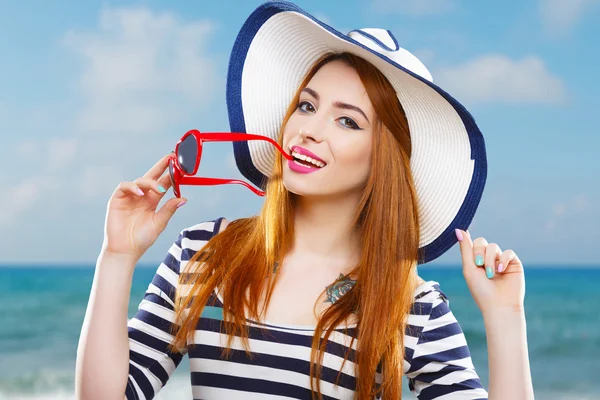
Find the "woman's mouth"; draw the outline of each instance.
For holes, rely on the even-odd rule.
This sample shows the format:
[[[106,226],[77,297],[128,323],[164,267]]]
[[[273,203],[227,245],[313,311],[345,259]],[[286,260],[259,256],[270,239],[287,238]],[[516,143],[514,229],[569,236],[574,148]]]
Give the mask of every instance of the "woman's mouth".
[[[289,167],[291,171],[298,173],[305,174],[312,173],[320,170],[321,168],[314,165],[310,163],[305,163],[307,162],[295,159],[293,160],[288,160],[288,167]]]
[[[315,154],[308,150],[300,146],[295,146],[290,147],[290,153],[294,159],[294,162],[299,165],[310,168],[315,168],[319,169],[324,167],[328,164]]]
[[[312,152],[299,146],[294,146],[289,150],[294,160],[288,160],[288,165],[291,170],[298,173],[306,174],[310,173],[315,172],[325,167],[328,164],[322,160]]]
[[[293,162],[294,162],[299,165],[307,167],[318,168],[322,168],[327,164],[323,162],[312,158],[308,156],[292,150],[291,154],[294,158]]]

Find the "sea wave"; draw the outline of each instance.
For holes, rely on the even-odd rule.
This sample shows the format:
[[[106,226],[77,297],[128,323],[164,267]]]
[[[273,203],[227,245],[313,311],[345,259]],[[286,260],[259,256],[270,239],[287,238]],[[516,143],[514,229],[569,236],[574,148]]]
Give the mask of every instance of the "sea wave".
[[[44,372],[38,373],[35,377],[21,378],[17,381],[7,382],[3,382],[0,386],[0,400],[76,400],[74,391],[72,374],[68,380],[63,373],[56,373]],[[167,383],[161,390],[154,399],[158,400],[187,399],[192,399],[191,385],[188,376],[172,376]],[[24,386],[28,383],[32,384],[28,387]]]

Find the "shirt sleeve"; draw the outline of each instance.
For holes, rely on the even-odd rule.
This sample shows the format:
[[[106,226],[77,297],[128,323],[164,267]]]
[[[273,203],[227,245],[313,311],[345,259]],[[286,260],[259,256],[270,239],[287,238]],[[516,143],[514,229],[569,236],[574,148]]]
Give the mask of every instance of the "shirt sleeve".
[[[435,284],[416,298],[409,320],[407,332],[406,360],[407,369],[405,373],[408,379],[410,389],[416,396],[420,400],[447,399],[458,400],[488,399],[488,394],[481,384],[479,376],[475,370],[464,334],[458,322],[449,308],[449,302],[446,296],[439,290],[439,286]]]
[[[182,249],[181,244],[186,234],[185,230],[180,232],[177,239],[171,246],[163,261],[159,266],[140,303],[137,312],[128,322],[129,350],[129,373],[126,391],[126,398],[130,400],[152,399],[167,382],[169,378],[181,361],[186,352],[185,348],[179,353],[170,353],[167,348],[173,337],[170,333],[170,326],[174,320],[174,308],[175,292],[179,276]]]
[[[213,235],[220,225],[221,219],[214,221],[205,222],[183,230],[179,234],[177,239],[170,247],[164,259],[157,269],[147,289],[135,315],[128,322],[129,352],[129,373],[125,399],[146,400],[153,399],[166,383],[187,353],[187,347],[182,349],[175,353],[170,353],[167,347],[171,342],[173,337],[170,332],[170,328],[175,319],[174,307],[175,297],[182,261],[187,262]]]

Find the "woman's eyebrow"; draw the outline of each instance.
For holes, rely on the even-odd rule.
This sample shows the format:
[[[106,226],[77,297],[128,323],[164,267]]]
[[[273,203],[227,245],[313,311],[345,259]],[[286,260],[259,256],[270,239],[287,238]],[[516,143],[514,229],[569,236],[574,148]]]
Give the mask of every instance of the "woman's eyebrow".
[[[369,119],[368,118],[364,112],[358,107],[350,104],[338,101],[337,101],[332,104],[336,107],[343,109],[348,109],[353,110],[362,114],[365,119],[370,123]],[[320,98],[320,97],[318,93],[312,89],[307,87],[305,87],[302,91],[302,92],[306,92],[313,96],[318,102]]]
[[[366,115],[359,107],[346,103],[338,101],[337,101],[332,104],[336,107],[343,109],[348,109],[356,111],[363,115],[363,116],[367,121],[369,124],[370,122]]]

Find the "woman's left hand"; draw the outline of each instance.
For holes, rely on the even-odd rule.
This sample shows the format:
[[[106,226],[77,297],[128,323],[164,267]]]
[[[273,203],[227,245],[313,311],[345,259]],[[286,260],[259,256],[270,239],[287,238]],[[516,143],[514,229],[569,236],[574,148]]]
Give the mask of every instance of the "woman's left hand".
[[[463,274],[472,296],[485,318],[496,311],[511,310],[523,310],[525,288],[524,269],[522,263],[513,250],[502,251],[496,243],[488,243],[486,239],[482,237],[472,240],[468,231],[457,230],[457,236],[459,240],[463,266]]]

